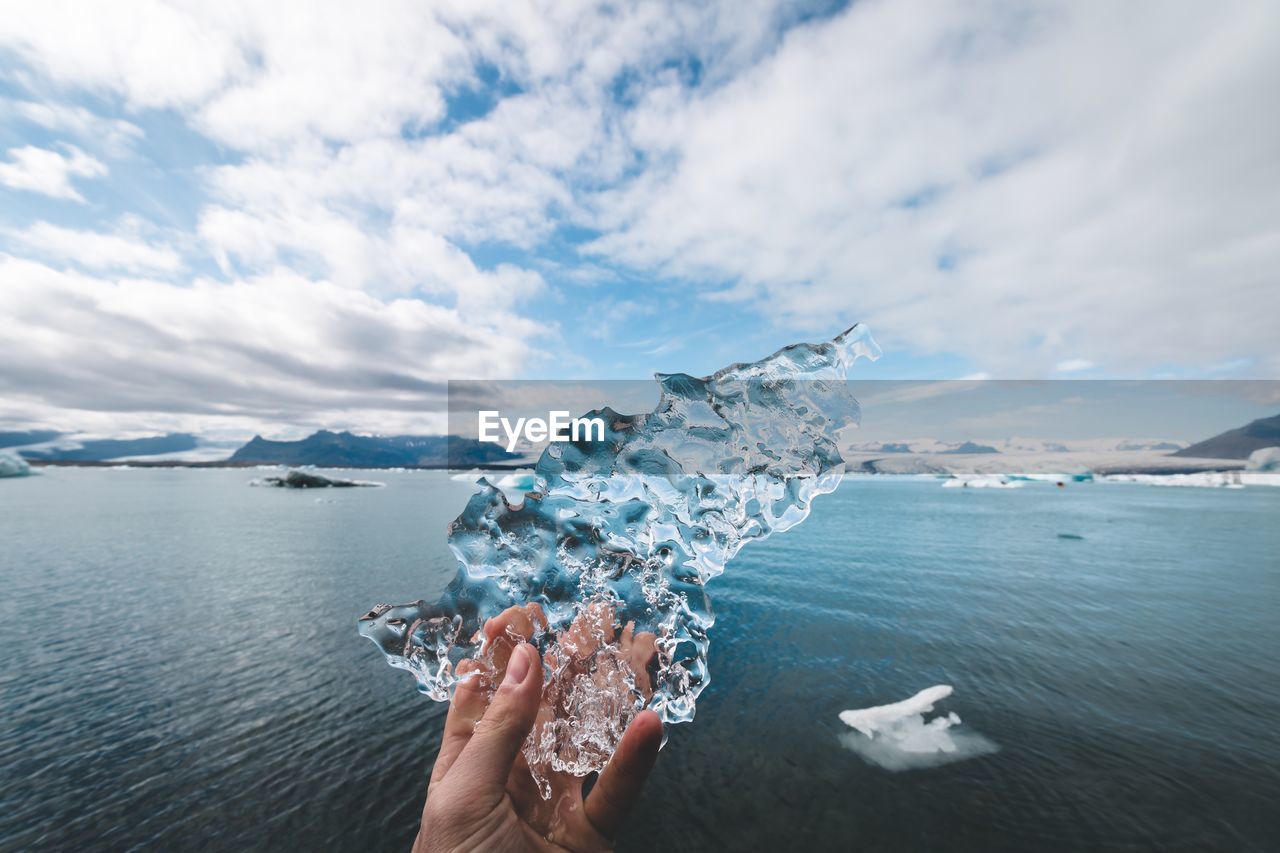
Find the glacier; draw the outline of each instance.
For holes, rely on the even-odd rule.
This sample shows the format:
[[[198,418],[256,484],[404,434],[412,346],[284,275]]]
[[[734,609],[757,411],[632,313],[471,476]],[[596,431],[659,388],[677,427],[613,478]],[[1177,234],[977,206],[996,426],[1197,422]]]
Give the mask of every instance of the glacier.
[[[706,587],[745,544],[788,529],[807,518],[813,498],[835,490],[844,473],[844,455],[861,412],[844,379],[855,360],[879,358],[879,349],[865,327],[855,326],[830,341],[789,346],[757,362],[732,365],[707,377],[658,373],[660,399],[652,413],[625,416],[606,407],[584,415],[606,420],[605,440],[553,443],[541,454],[524,500],[512,504],[498,483],[483,481],[447,534],[460,570],[438,601],[376,606],[358,620],[359,632],[379,646],[389,664],[412,673],[422,694],[446,702],[461,680],[478,679],[487,690],[496,688],[514,645],[527,640],[541,652],[544,666],[543,708],[521,752],[545,800],[558,774],[580,777],[603,769],[631,719],[644,708],[655,710],[666,725],[693,720],[697,698],[708,684],[709,631],[715,620]]]

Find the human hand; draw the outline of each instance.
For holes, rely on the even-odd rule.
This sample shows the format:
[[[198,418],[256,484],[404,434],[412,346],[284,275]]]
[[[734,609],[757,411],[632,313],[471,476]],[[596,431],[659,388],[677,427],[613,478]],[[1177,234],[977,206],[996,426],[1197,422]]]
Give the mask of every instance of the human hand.
[[[542,700],[543,670],[540,654],[524,641],[512,650],[499,686],[491,697],[482,680],[475,677],[458,685],[447,717],[441,745],[432,775],[414,853],[467,850],[506,851],[598,851],[612,850],[613,840],[641,790],[655,760],[662,738],[662,724],[655,712],[644,710],[633,719],[615,752],[588,796],[582,794],[584,779],[559,773],[551,781],[553,798],[544,801],[521,754],[521,746],[536,720]]]

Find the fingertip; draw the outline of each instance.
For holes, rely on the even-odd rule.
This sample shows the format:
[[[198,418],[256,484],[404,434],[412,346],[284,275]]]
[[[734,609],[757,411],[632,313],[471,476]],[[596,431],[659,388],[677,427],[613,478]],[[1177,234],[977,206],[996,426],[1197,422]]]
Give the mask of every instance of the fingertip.
[[[638,755],[656,755],[661,745],[663,734],[663,725],[660,717],[656,712],[647,709],[640,712],[631,722],[624,736],[624,740],[628,741]]]
[[[661,718],[656,712],[650,709],[646,709],[641,711],[633,721],[633,725],[638,725],[645,728],[654,728],[660,734],[663,726]]]
[[[536,679],[541,684],[541,660],[533,646],[526,642],[522,642],[514,648],[508,661],[502,684],[503,688],[516,688],[523,687]]]
[[[655,711],[648,709],[643,710],[634,718],[629,727],[646,734],[655,734],[660,737],[662,731],[662,722],[660,717]]]
[[[510,704],[520,709],[519,714],[535,711],[542,694],[543,672],[541,657],[536,648],[527,643],[521,643],[513,649],[501,682],[494,697],[501,697],[504,705]]]

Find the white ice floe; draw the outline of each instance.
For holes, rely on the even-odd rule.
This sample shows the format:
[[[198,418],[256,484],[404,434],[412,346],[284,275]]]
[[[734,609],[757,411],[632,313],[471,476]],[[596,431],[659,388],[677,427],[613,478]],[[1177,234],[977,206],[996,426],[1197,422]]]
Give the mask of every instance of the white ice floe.
[[[1143,472],[1151,474],[1172,474],[1209,470],[1228,471],[1243,467],[1242,460],[1175,457],[1165,451],[1143,450],[1099,452],[1089,451],[1053,453],[1008,452],[961,455],[917,453],[885,453],[875,454],[851,452],[844,457],[849,468],[877,474],[931,474],[961,478],[989,476],[1011,476],[1052,475],[1057,479],[1090,479],[1094,476],[1116,473]]]
[[[1253,451],[1246,462],[1245,468],[1247,472],[1275,472],[1280,473],[1280,447],[1267,447]]]
[[[1280,486],[1280,472],[1252,471],[1213,471],[1179,474],[1154,475],[1150,474],[1113,474],[1103,478],[1109,482],[1135,483],[1167,487],[1215,488],[1240,489],[1250,486]]]
[[[907,700],[886,705],[842,711],[839,715],[841,721],[855,730],[841,736],[841,742],[868,762],[892,771],[936,766],[998,751],[997,745],[981,735],[971,732],[954,730],[962,721],[954,712],[926,721],[924,716],[934,710],[934,704],[952,695],[953,689],[950,685],[938,685],[924,689]]]
[[[979,476],[975,477],[961,477],[945,480],[942,484],[944,488],[990,488],[1013,489],[1020,488],[1024,485],[1023,481],[1010,479],[1003,476]]]
[[[534,471],[525,469],[513,472],[504,476],[494,484],[508,494],[517,493],[522,495],[533,488],[535,480]]]
[[[509,501],[522,501],[526,493],[533,489],[536,477],[533,469],[518,469],[499,477],[494,473],[486,473],[477,468],[464,473],[451,475],[452,481],[479,483],[482,479],[486,479],[492,484],[503,491]]]
[[[5,451],[0,451],[0,477],[18,477],[30,474],[30,467],[26,460],[16,453]]]

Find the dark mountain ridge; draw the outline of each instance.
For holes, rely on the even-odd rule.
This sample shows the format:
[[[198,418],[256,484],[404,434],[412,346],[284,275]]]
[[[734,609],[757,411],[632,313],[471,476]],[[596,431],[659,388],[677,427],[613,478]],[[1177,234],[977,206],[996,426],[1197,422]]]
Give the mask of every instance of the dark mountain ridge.
[[[967,441],[959,446],[948,450],[941,451],[942,454],[995,454],[1000,452],[996,448],[986,445],[978,444],[971,441]]]
[[[1242,427],[1225,432],[1177,451],[1172,456],[1226,459],[1247,459],[1252,452],[1265,447],[1280,446],[1280,414],[1274,416],[1258,419]]]
[[[462,465],[468,466],[507,461],[520,458],[518,454],[509,453],[496,444],[448,436],[368,436],[322,430],[303,439],[292,441],[275,441],[256,436],[234,453],[228,461],[237,464],[311,465],[333,467],[400,467]]]

